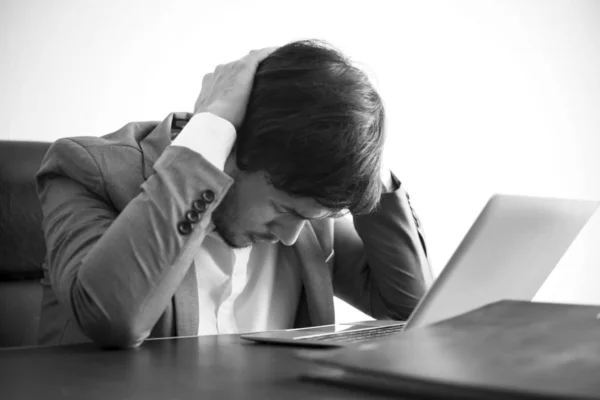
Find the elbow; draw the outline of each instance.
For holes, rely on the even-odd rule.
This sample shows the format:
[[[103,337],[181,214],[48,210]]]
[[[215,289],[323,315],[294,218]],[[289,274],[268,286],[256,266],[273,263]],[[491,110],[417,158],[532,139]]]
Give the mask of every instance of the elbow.
[[[95,343],[106,349],[131,349],[139,347],[149,335],[149,334],[140,329],[134,321],[114,318],[109,319],[105,318],[98,319],[97,318],[78,318],[79,327],[85,336]]]
[[[425,290],[419,290],[413,287],[412,290],[400,290],[401,296],[384,297],[380,291],[374,292],[371,301],[372,316],[377,319],[389,319],[397,321],[407,321],[416,308],[425,293]]]
[[[96,344],[105,349],[133,349],[139,347],[147,337],[126,326],[120,327],[122,326],[88,326],[82,329],[85,335]]]
[[[124,307],[115,306],[111,307],[107,304],[103,304],[99,302],[92,301],[85,291],[75,289],[72,293],[72,310],[79,328],[86,337],[103,348],[122,349],[129,349],[139,347],[150,334],[150,329],[147,329],[143,323],[134,313],[128,313]]]
[[[399,321],[407,321],[415,309],[418,302],[408,304],[403,304],[399,306],[392,307],[388,307],[386,311],[386,317],[392,320]]]

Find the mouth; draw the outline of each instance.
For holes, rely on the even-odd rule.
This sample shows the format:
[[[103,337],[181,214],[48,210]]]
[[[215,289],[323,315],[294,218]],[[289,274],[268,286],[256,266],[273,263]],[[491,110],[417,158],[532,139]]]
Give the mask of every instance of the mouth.
[[[270,235],[255,235],[251,234],[249,236],[251,243],[255,243],[266,242],[274,244],[279,242],[279,240],[277,237]]]

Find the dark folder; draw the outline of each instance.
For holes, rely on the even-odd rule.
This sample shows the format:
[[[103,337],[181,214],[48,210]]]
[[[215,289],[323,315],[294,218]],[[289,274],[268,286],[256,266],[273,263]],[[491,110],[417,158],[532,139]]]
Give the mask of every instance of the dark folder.
[[[406,331],[378,341],[318,354],[312,353],[311,359],[324,367],[313,369],[307,378],[384,390],[411,397],[473,399],[477,398],[558,399],[600,399],[600,307],[594,306],[525,302],[521,301],[500,301],[436,324]]]

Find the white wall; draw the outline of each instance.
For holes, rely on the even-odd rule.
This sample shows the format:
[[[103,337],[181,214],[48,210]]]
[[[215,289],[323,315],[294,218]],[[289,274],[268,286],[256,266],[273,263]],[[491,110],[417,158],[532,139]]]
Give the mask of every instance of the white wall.
[[[337,1],[240,1],[28,0],[0,0],[0,139],[53,140],[63,136],[87,134],[98,135],[115,130],[130,120],[159,120],[172,111],[190,110],[200,89],[201,77],[217,64],[242,56],[251,49],[311,37],[326,39],[369,67],[386,102],[389,118],[388,162],[405,184],[426,227],[435,273],[439,272],[489,196],[495,192],[600,199],[600,2],[594,1]],[[596,216],[566,255],[538,296],[539,300],[600,303],[600,216]],[[339,320],[354,320],[360,316],[338,302]]]

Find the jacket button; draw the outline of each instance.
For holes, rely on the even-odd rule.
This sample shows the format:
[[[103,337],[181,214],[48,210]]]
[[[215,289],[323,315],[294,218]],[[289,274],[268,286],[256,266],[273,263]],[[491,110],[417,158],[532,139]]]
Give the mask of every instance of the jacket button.
[[[205,202],[209,204],[213,202],[215,197],[214,192],[210,190],[207,190],[202,193],[202,198]]]
[[[203,213],[206,209],[206,204],[203,200],[199,199],[194,201],[193,200],[192,206],[193,210],[194,210],[199,213]]]
[[[177,227],[180,234],[184,235],[188,235],[192,230],[192,224],[188,221],[183,221],[179,223]]]
[[[185,213],[186,220],[192,223],[196,223],[199,221],[200,217],[199,213],[197,211],[193,210],[190,210]]]

